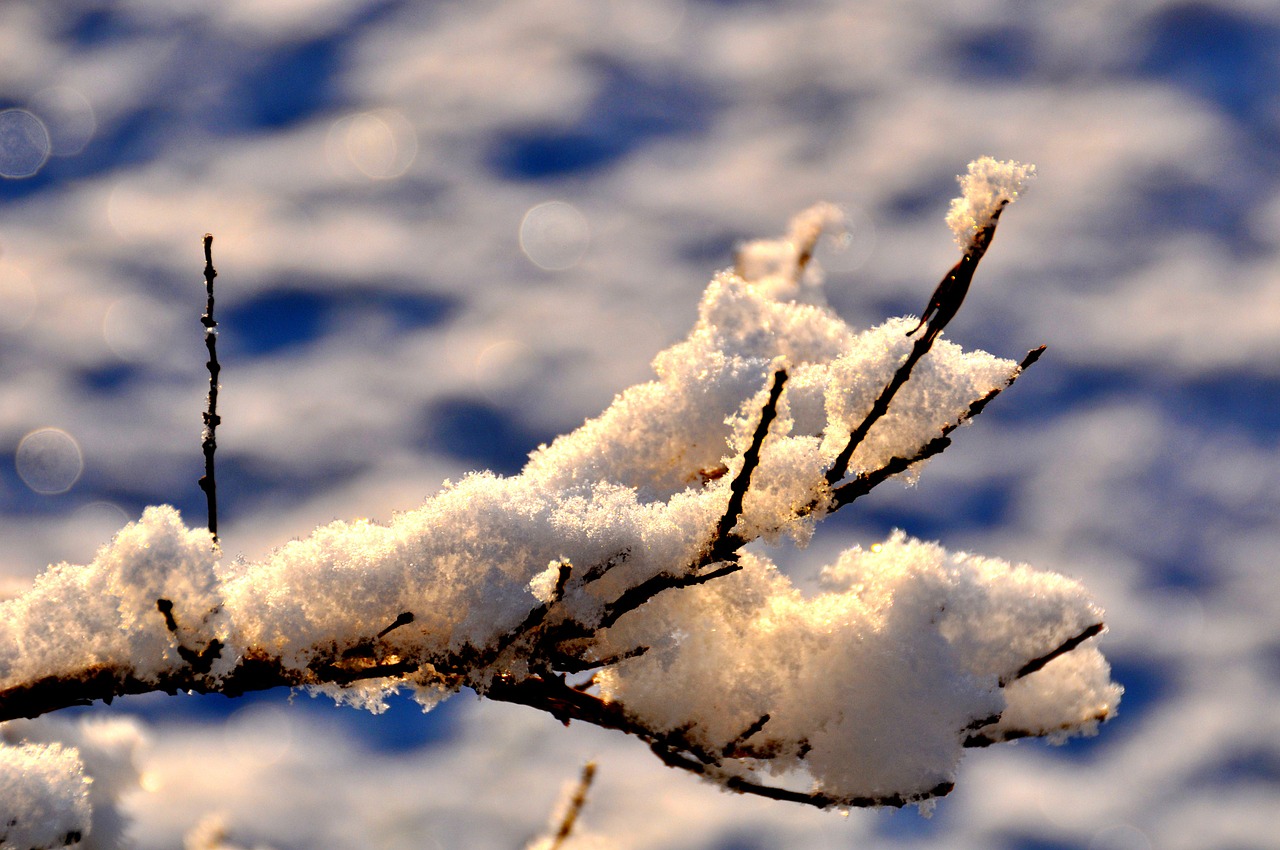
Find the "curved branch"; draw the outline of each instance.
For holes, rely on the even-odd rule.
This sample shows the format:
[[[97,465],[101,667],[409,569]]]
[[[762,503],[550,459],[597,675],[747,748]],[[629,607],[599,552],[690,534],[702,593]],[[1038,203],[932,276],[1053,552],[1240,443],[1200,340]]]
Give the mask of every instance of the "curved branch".
[[[532,677],[521,681],[497,680],[483,694],[490,699],[536,708],[549,714],[567,725],[574,720],[631,735],[645,742],[658,758],[669,766],[712,779],[732,791],[773,799],[802,803],[824,809],[835,807],[900,807],[947,794],[953,789],[953,782],[943,782],[918,794],[842,797],[817,791],[801,791],[760,783],[739,774],[726,772],[722,754],[709,751],[689,740],[686,730],[677,729],[667,733],[657,733],[631,718],[621,704],[608,702],[594,695],[568,687],[561,680]]]

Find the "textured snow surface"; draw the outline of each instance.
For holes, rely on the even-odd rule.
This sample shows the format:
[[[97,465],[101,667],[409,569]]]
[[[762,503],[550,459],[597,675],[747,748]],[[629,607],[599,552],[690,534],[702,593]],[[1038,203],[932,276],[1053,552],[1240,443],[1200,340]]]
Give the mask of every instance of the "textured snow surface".
[[[620,629],[630,642],[662,646],[603,673],[604,691],[662,730],[691,727],[712,750],[727,747],[764,714],[770,720],[744,744],[770,754],[775,771],[799,766],[799,755],[821,788],[869,797],[918,794],[953,779],[965,729],[977,729],[1007,708],[1000,686],[1025,663],[1102,620],[1080,584],[1063,577],[972,555],[950,555],[938,546],[897,535],[869,550],[850,549],[823,573],[828,592],[805,597],[764,557],[751,557],[745,570],[698,592],[656,599],[656,616]],[[1079,667],[1044,672],[1033,700],[1020,698],[1014,727],[1032,731],[1076,728],[1089,717],[1109,715],[1121,696],[1102,657],[1096,654]],[[653,639],[666,632],[678,636],[669,646]]]
[[[142,520],[125,527],[100,551],[91,566],[57,564],[38,577],[33,588],[16,601],[3,603],[5,614],[0,631],[0,682],[16,683],[126,662],[141,677],[153,681],[160,671],[174,669],[182,664],[164,618],[157,609],[157,600],[168,598],[180,618],[183,635],[194,645],[204,645],[216,635],[225,633],[218,610],[222,600],[215,572],[216,557],[207,532],[188,529],[173,508],[150,508]]]

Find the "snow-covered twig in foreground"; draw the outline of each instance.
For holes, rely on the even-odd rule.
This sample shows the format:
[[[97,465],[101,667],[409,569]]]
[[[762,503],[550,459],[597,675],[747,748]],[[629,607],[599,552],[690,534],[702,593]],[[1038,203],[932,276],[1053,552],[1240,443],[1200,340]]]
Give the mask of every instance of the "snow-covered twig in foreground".
[[[912,340],[910,316],[858,333],[826,307],[810,255],[824,207],[803,214],[787,239],[752,243],[707,289],[689,337],[656,357],[656,380],[627,389],[600,416],[534,452],[518,477],[475,473],[386,524],[333,522],[253,563],[221,563],[206,533],[186,528],[172,507],[150,508],[83,567],[54,566],[23,596],[0,606],[0,720],[145,690],[237,693],[276,686],[311,686],[379,712],[388,693],[407,688],[426,707],[461,689],[636,736],[663,761],[732,790],[823,807],[902,805],[948,793],[964,748],[1015,737],[1089,732],[1113,712],[1120,694],[1091,638],[1102,630],[1102,612],[1073,580],[895,535],[880,545],[848,550],[824,571],[821,593],[803,595],[754,543],[789,537],[804,545],[824,517],[946,448],[956,427],[972,419],[1040,355],[1037,348],[1020,364],[953,345],[940,334],[958,299],[939,306],[926,334]],[[979,224],[965,252],[970,274],[1029,167],[997,162],[970,169],[988,177],[965,184],[965,204]]]
[[[526,850],[560,850],[573,833],[595,776],[596,770],[596,762],[588,761],[584,766],[578,780],[566,789],[565,799],[558,805],[559,810],[549,826],[549,832],[526,845]]]

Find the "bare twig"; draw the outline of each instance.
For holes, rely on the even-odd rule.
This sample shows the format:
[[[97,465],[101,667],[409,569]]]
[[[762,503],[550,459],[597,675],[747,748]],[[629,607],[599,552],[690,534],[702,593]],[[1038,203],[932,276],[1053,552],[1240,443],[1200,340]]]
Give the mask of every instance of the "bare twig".
[[[678,576],[667,573],[662,573],[628,589],[606,607],[601,619],[600,628],[606,628],[614,624],[623,615],[639,607],[660,593],[666,590],[696,586],[740,570],[741,566],[735,562],[731,562],[706,572],[690,573]],[[700,562],[694,565],[694,570],[705,565]],[[703,560],[710,560],[708,555]]]
[[[397,628],[410,624],[415,620],[415,615],[411,612],[406,611],[399,614],[392,623],[376,634],[373,639],[360,642],[340,653],[343,660],[359,659],[376,659],[377,655],[376,641],[380,641]]]
[[[888,413],[890,404],[898,391],[908,380],[916,364],[931,348],[934,337],[927,334],[917,340],[905,361],[901,364],[875,401],[871,409],[861,422],[851,431],[849,439],[826,474],[827,483],[834,486],[845,477],[853,454],[869,432],[872,426]]]
[[[687,729],[677,729],[664,734],[657,733],[630,717],[621,704],[607,702],[594,695],[567,686],[559,680],[533,677],[517,681],[505,680],[497,682],[484,695],[491,699],[523,705],[544,711],[565,723],[574,720],[629,734],[647,743],[653,753],[668,766],[717,779],[726,787],[740,793],[806,804],[820,808],[840,807],[899,807],[950,793],[953,783],[943,783],[917,794],[901,795],[842,797],[814,791],[800,791],[762,784],[737,774],[725,774],[721,754],[709,751],[690,740]]]
[[[1074,650],[1088,640],[1102,633],[1105,629],[1105,623],[1095,623],[1069,638],[1050,651],[1026,662],[1011,676],[1000,678],[999,685],[1003,688],[1042,669],[1052,661]],[[982,722],[971,724],[966,730],[973,733],[964,738],[963,745],[968,748],[986,747],[993,744],[1046,734],[1046,732],[1015,729],[994,730],[985,728],[995,725],[1001,719],[999,715]],[[1108,718],[1109,713],[1105,708],[1091,719],[1100,723]]]
[[[214,662],[220,657],[224,645],[217,639],[212,639],[201,651],[194,650],[184,644],[179,635],[179,627],[173,612],[173,604],[171,600],[159,597],[156,601],[156,607],[165,620],[166,628],[173,636],[179,656],[187,663],[194,673],[201,675],[206,674],[210,671]]]
[[[1065,641],[1050,652],[1026,662],[1014,675],[1011,681],[1015,681],[1026,677],[1042,669],[1050,662],[1073,650],[1087,640],[1101,633],[1105,627],[1103,623],[1096,623],[1085,629],[1080,633]],[[1008,684],[1002,680],[1001,685]]]
[[[800,791],[757,783],[739,776],[731,776],[726,779],[725,786],[731,790],[777,800],[801,803],[824,809],[833,807],[866,808],[893,807],[897,808],[948,795],[954,788],[954,782],[942,782],[929,789],[913,794],[896,794],[881,796],[859,796],[846,798],[815,791]]]
[[[379,632],[376,636],[377,639],[381,639],[395,629],[413,622],[416,616],[411,612],[401,612],[391,624]]]
[[[732,741],[727,744],[722,750],[722,754],[726,757],[732,757],[739,749],[745,745],[746,741],[761,731],[770,720],[772,715],[765,713],[750,725]]]
[[[979,731],[966,737],[963,741],[962,746],[969,749],[982,748],[1001,743],[1014,741],[1026,738],[1051,736],[1054,730],[1005,729],[999,730],[992,729],[984,732]],[[1090,722],[1099,723],[1107,721],[1112,715],[1109,709],[1104,708],[1095,712],[1092,716],[1083,719],[1083,722]],[[1081,723],[1074,723],[1069,726],[1064,725],[1059,731],[1066,733],[1078,727]]]
[[[208,510],[208,526],[214,545],[218,546],[216,484],[214,460],[216,449],[216,429],[220,422],[217,407],[220,366],[216,355],[217,323],[214,317],[214,296],[213,283],[217,273],[212,264],[211,250],[213,235],[206,233],[203,238],[203,246],[205,261],[204,274],[207,296],[206,310],[200,320],[205,329],[205,343],[209,357],[207,364],[210,378],[207,409],[203,415],[202,449],[205,461],[205,473],[197,482],[206,495]]]

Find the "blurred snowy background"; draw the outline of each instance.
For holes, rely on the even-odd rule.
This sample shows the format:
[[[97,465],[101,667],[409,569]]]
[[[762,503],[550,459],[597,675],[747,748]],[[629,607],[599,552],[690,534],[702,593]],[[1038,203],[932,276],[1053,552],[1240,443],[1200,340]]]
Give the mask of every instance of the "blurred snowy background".
[[[780,555],[799,573],[843,547],[880,540],[892,529],[1082,578],[1109,610],[1104,648],[1128,694],[1102,736],[1056,748],[1036,742],[972,753],[931,820],[912,811],[835,814],[723,794],[663,767],[636,742],[461,694],[426,716],[405,700],[381,718],[300,696],[135,698],[87,713],[145,718],[144,789],[126,802],[139,848],[175,848],[202,817],[220,812],[233,842],[287,848],[517,848],[539,829],[586,757],[600,768],[581,826],[623,848],[730,850],[941,847],[992,850],[1275,849],[1280,786],[1280,278],[1280,7],[1270,0],[1055,0],[755,2],[679,0],[414,3],[397,0],[5,2],[0,9],[0,455],[0,591],[16,593],[48,562],[81,562],[148,503],[175,503],[195,526],[204,522],[199,431],[205,391],[200,236],[215,233],[223,386],[218,480],[225,550],[251,559],[331,518],[388,517],[474,467],[514,474],[530,449],[600,411],[618,390],[647,377],[650,357],[687,331],[704,284],[744,239],[781,233],[790,214],[823,198],[845,205],[853,225],[843,251],[823,248],[830,301],[855,326],[918,310],[957,253],[942,219],[967,161],[985,153],[1037,163],[1041,177],[1007,217],[950,338],[1011,358],[1045,342],[1049,354],[910,488],[889,486],[823,527],[810,551]]]

